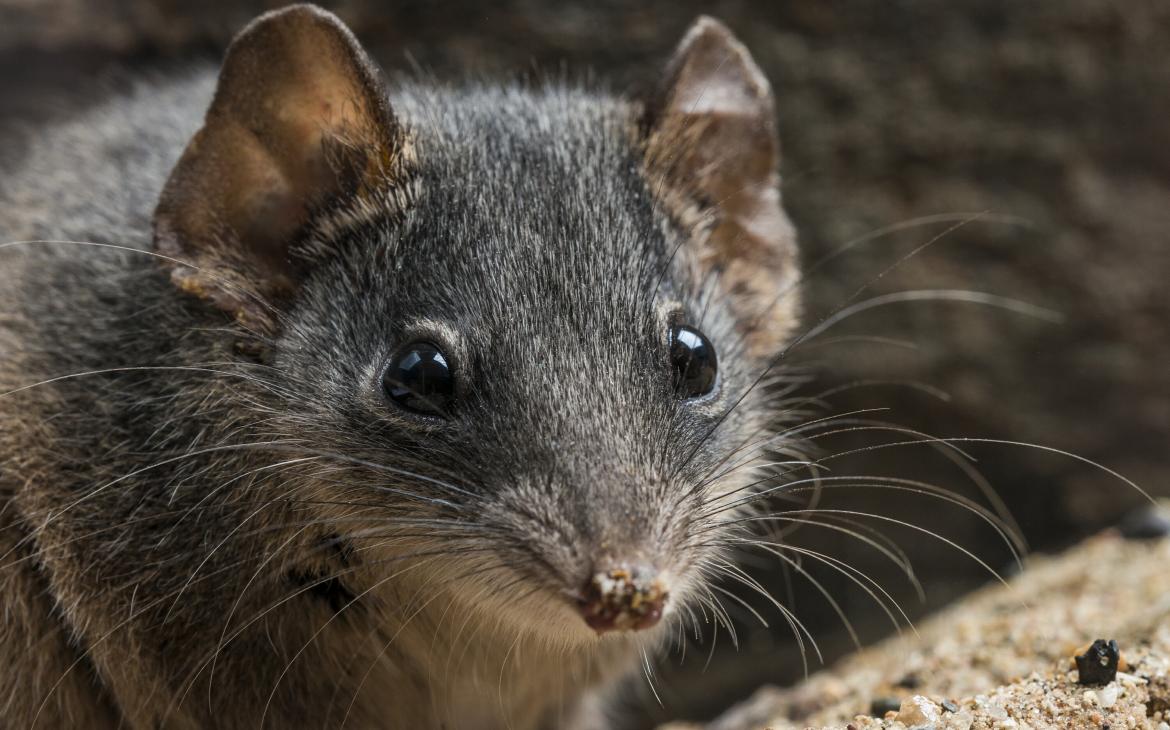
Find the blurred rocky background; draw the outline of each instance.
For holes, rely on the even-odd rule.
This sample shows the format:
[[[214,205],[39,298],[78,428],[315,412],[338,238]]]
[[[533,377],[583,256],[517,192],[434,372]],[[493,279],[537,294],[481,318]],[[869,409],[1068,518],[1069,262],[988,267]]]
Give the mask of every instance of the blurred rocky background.
[[[801,234],[808,279],[804,291],[810,326],[852,302],[907,290],[973,290],[1021,300],[1060,314],[1059,322],[968,304],[916,300],[863,311],[795,349],[791,361],[816,373],[805,394],[826,394],[825,414],[883,408],[867,415],[932,435],[1022,441],[1076,454],[1080,459],[1022,446],[962,443],[1035,551],[1057,550],[1129,512],[1142,498],[1122,481],[1084,460],[1099,462],[1158,494],[1170,494],[1170,38],[1170,4],[1162,0],[742,0],[567,3],[525,0],[495,2],[346,0],[326,4],[345,18],[388,71],[430,72],[439,77],[561,74],[602,77],[621,90],[651,84],[674,44],[697,13],[719,16],[741,37],[771,79],[779,102],[785,200]],[[101,99],[141,69],[170,70],[218,54],[236,29],[275,3],[256,0],[0,0],[0,122],[43,122]],[[912,618],[990,579],[989,573],[963,551],[922,531],[936,532],[999,571],[1010,571],[1010,553],[985,523],[936,499],[872,490],[841,489],[819,494],[818,508],[878,513],[923,529],[874,518],[856,518],[902,545],[926,591],[924,602],[898,568],[864,541],[824,528],[806,527],[784,537],[790,544],[840,557],[880,583]],[[740,624],[737,651],[725,633],[661,662],[654,682],[661,704],[645,686],[630,702],[644,721],[710,716],[762,683],[790,683],[805,671],[791,631],[775,608],[740,585],[736,590],[770,621],[767,630],[733,600],[725,602]],[[979,498],[978,481],[930,445],[871,447],[911,439],[907,434],[868,430],[826,437],[823,453],[869,449],[832,461],[833,474],[873,474],[928,481]],[[851,649],[851,639],[830,605],[801,576],[775,569],[776,559],[759,554],[744,563],[776,597],[793,608],[829,662]],[[883,611],[843,573],[806,559],[803,564],[837,600],[865,643],[893,630]]]

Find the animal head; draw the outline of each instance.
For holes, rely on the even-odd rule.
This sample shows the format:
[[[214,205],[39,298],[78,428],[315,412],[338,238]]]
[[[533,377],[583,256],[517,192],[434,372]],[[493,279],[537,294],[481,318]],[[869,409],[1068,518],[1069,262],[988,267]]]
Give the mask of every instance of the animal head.
[[[199,298],[210,316],[230,317],[243,357],[259,358],[273,386],[250,400],[255,424],[305,462],[293,489],[324,532],[339,541],[375,584],[413,569],[413,585],[454,593],[468,611],[485,610],[554,641],[587,642],[614,629],[646,629],[685,608],[726,548],[755,458],[779,415],[765,376],[795,326],[797,269],[794,236],[780,205],[774,102],[768,83],[741,44],[718,21],[700,18],[685,36],[652,94],[636,101],[565,85],[439,88],[403,82],[386,86],[350,32],[334,16],[310,6],[296,6],[262,16],[237,37],[227,55],[206,121],[175,166],[156,211],[154,240],[180,296]]]

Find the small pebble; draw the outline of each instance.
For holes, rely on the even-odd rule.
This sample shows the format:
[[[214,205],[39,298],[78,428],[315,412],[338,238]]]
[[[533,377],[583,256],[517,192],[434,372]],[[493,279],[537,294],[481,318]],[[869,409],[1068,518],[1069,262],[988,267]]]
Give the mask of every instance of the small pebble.
[[[1085,685],[1103,685],[1112,682],[1116,677],[1120,656],[1120,650],[1115,640],[1108,640],[1098,639],[1082,654],[1075,656],[1075,662],[1078,672],[1078,683]]]
[[[942,709],[946,712],[951,713],[957,713],[959,710],[959,706],[951,700],[944,700],[941,704]]]
[[[1009,716],[1005,708],[993,702],[983,695],[977,695],[975,699],[977,707],[985,713],[990,719],[1002,722],[1007,720]]]
[[[897,712],[901,706],[901,702],[897,697],[879,697],[872,700],[870,711],[872,717],[883,718],[887,712]]]
[[[936,705],[929,699],[920,695],[915,695],[903,701],[898,710],[897,720],[908,726],[922,725],[936,722],[939,718],[940,714]]]
[[[1119,687],[1111,685],[1104,688],[1100,693],[1100,704],[1102,708],[1111,708],[1116,702],[1120,693]]]
[[[1129,513],[1123,518],[1118,527],[1123,537],[1132,540],[1150,540],[1163,538],[1170,534],[1170,517],[1164,509],[1150,505]]]

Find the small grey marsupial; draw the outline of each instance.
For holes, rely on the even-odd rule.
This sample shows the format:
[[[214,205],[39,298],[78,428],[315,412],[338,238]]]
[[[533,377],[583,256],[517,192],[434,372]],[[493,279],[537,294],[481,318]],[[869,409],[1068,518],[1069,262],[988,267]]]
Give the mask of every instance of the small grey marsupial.
[[[516,728],[604,726],[602,693],[692,622],[750,520],[753,466],[780,433],[776,364],[797,323],[798,270],[795,238],[780,202],[774,102],[768,83],[742,45],[715,19],[696,20],[653,89],[637,99],[567,82],[444,85],[418,80],[385,81],[335,16],[303,4],[260,16],[234,40],[220,68],[146,77],[119,95],[40,131],[0,182],[0,711],[8,728]]]

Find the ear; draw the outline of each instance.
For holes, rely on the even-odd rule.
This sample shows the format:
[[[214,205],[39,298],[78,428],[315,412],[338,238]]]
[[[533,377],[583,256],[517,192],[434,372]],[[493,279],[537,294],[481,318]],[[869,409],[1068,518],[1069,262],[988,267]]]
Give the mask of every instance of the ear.
[[[166,257],[173,283],[249,324],[271,326],[273,310],[296,290],[301,273],[288,252],[315,212],[372,193],[390,182],[402,149],[401,134],[380,86],[378,74],[348,29],[334,15],[310,5],[296,5],[260,16],[236,37],[228,50],[204,124],[188,145],[166,183],[154,216],[155,250]]]
[[[725,25],[709,17],[700,17],[687,32],[669,63],[663,81],[648,106],[645,124],[648,175],[657,195],[677,219],[694,227],[688,233],[698,240],[700,263],[717,276],[740,320],[748,348],[762,354],[779,349],[796,322],[796,286],[797,268],[794,231],[782,209],[779,188],[779,148],[776,132],[774,101],[769,83],[746,50]]]

